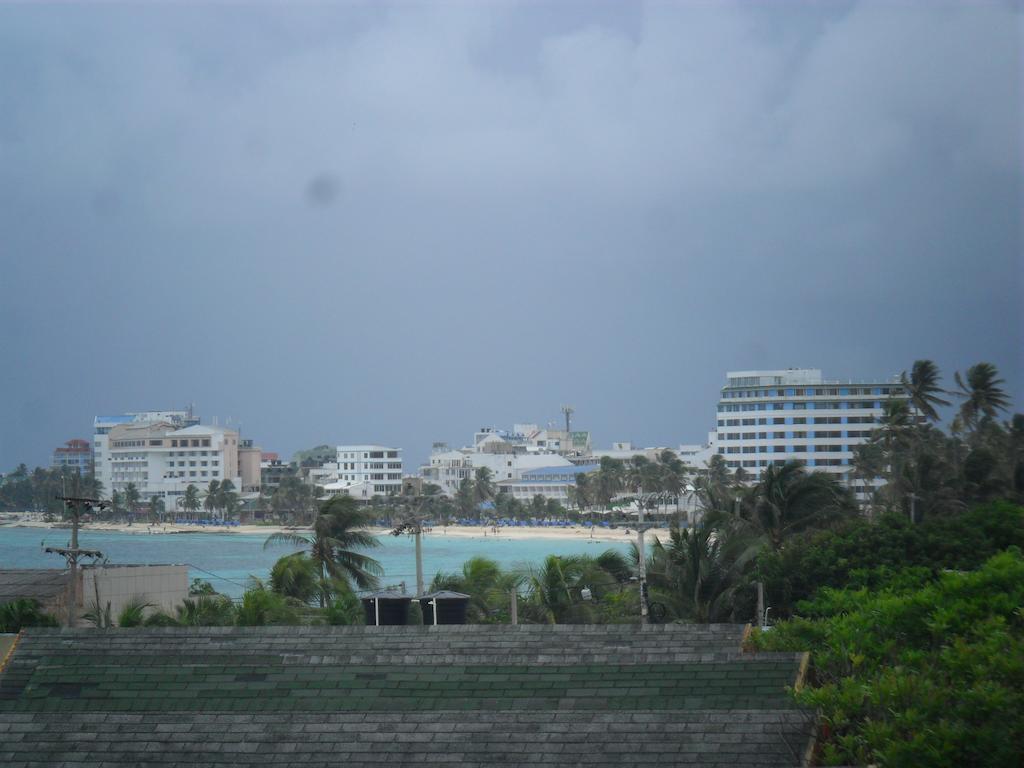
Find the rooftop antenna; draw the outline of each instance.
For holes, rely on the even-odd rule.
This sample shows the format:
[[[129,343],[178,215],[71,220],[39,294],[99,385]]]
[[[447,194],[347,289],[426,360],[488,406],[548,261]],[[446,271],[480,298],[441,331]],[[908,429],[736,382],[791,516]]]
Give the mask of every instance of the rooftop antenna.
[[[567,405],[561,406],[561,410],[565,417],[565,428],[567,433],[571,431],[571,417],[574,412],[574,407]]]

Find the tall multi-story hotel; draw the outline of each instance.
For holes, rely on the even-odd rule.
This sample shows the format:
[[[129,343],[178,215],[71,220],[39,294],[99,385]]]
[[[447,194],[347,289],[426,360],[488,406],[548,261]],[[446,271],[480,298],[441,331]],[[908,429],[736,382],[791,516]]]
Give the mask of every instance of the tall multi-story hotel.
[[[906,397],[906,393],[898,378],[886,381],[855,382],[823,379],[819,369],[788,369],[784,370],[728,372],[717,408],[717,425],[709,440],[712,450],[722,456],[733,470],[740,468],[756,477],[768,466],[798,460],[812,470],[844,475],[850,472],[854,447],[866,441],[882,413],[884,402],[891,397]]]

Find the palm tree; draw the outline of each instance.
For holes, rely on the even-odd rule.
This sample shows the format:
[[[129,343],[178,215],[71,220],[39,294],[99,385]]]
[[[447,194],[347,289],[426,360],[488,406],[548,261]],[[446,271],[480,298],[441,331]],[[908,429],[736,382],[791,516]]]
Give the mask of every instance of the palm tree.
[[[520,588],[523,579],[520,574],[503,571],[497,562],[478,555],[464,562],[461,573],[437,573],[432,582],[430,588],[432,592],[447,590],[464,593],[470,595],[468,610],[470,621],[477,623],[487,621],[493,614],[498,613],[507,606],[511,590]]]
[[[592,615],[592,606],[582,599],[582,588],[590,588],[593,594],[618,583],[616,578],[602,568],[594,558],[583,555],[560,556],[548,555],[539,568],[530,565],[522,575],[528,595],[526,609],[535,619],[545,623],[585,623]]]
[[[231,479],[225,479],[221,482],[217,492],[217,507],[223,511],[226,517],[232,516],[237,510],[240,503],[240,498]]]
[[[200,491],[194,484],[189,484],[186,489],[181,501],[181,507],[189,514],[193,515],[201,508]]]
[[[155,495],[150,498],[149,506],[151,515],[155,517],[158,522],[162,521],[162,516],[165,510],[165,504],[164,499]]]
[[[584,472],[581,472],[575,475],[575,485],[571,489],[573,496],[573,501],[579,509],[581,513],[585,512],[591,501],[593,492],[590,475]]]
[[[959,395],[965,399],[960,408],[960,415],[964,424],[971,430],[976,429],[982,419],[995,419],[1000,411],[1008,410],[1010,402],[1003,387],[1004,381],[998,377],[998,370],[993,364],[983,362],[975,365],[967,370],[965,377],[956,372],[955,379],[959,389]]]
[[[732,598],[742,581],[743,572],[757,552],[743,538],[730,536],[726,531],[702,524],[691,530],[674,527],[670,530],[670,538],[667,546],[655,540],[648,569],[648,578],[652,592],[659,601],[664,601],[678,618],[687,618],[698,623],[706,623],[730,618]]]
[[[652,463],[644,456],[636,455],[626,464],[624,481],[626,492],[636,490],[639,495],[644,495],[645,491],[652,491],[651,484],[654,480]]]
[[[307,603],[321,600],[323,585],[319,568],[316,562],[303,551],[280,558],[272,568],[270,578],[271,589],[279,594]]]
[[[721,455],[715,454],[710,459],[706,472],[699,473],[693,481],[695,496],[704,517],[713,517],[717,515],[729,513],[732,509],[735,496],[733,480],[725,460]]]
[[[913,365],[909,377],[905,370],[901,375],[901,381],[906,390],[915,411],[934,423],[940,419],[936,406],[948,407],[950,402],[940,397],[946,391],[939,386],[941,375],[938,367],[932,360],[916,360]]]
[[[486,467],[480,467],[475,470],[473,486],[474,494],[478,509],[480,504],[492,500],[495,495],[495,488],[491,470]]]
[[[674,499],[677,516],[679,511],[679,498],[685,492],[687,468],[674,452],[666,450],[658,457],[659,479],[659,484],[666,499]]]
[[[374,547],[380,545],[378,539],[364,529],[371,523],[370,515],[356,503],[352,497],[340,495],[332,498],[323,504],[309,534],[286,532],[271,535],[265,542],[264,547],[280,544],[295,544],[307,549],[318,570],[320,581],[320,606],[326,607],[331,588],[330,581],[336,579],[351,582],[363,589],[374,587],[383,570],[379,562],[352,549]]]
[[[133,482],[129,482],[125,488],[124,493],[124,502],[131,517],[135,512],[141,499],[140,493],[137,487]]]
[[[624,472],[622,462],[605,456],[601,458],[599,468],[596,474],[596,486],[595,490],[596,500],[606,508],[610,507],[611,501],[622,488]]]
[[[177,623],[186,626],[229,626],[235,623],[235,607],[230,599],[221,595],[214,594],[210,595],[199,595],[184,599],[181,606],[176,607]]]
[[[203,504],[204,508],[211,514],[218,508],[220,500],[220,481],[216,480],[211,480],[205,493],[205,498]]]
[[[890,399],[884,402],[882,415],[879,419],[878,425],[872,432],[870,443],[878,447],[878,455],[884,463],[888,482],[901,474],[903,461],[912,442],[914,425],[908,400]]]
[[[302,482],[297,476],[287,476],[282,479],[271,500],[273,511],[278,514],[290,513],[294,517],[303,517],[308,513],[316,513],[316,491],[314,486]]]
[[[43,611],[38,601],[26,598],[20,598],[0,605],[0,633],[19,633],[23,627],[57,626],[58,622],[51,616]]]
[[[470,518],[477,507],[476,502],[476,495],[474,487],[474,481],[468,477],[461,480],[457,490],[455,499],[460,513],[463,517]]]
[[[741,527],[754,537],[754,544],[768,544],[774,551],[780,550],[787,537],[821,526],[854,509],[853,500],[835,477],[826,473],[806,472],[799,462],[788,462],[780,467],[773,465],[766,469],[759,482],[752,490],[752,502],[744,516],[747,525]]]

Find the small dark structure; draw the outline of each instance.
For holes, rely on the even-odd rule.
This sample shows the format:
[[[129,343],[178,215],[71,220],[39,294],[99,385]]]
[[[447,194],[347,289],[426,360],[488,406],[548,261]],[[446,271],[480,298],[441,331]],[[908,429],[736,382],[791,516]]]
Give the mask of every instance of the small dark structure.
[[[469,595],[452,591],[439,591],[417,597],[422,611],[424,625],[443,625],[466,624]]]
[[[362,598],[366,624],[370,626],[404,626],[408,624],[409,607],[413,597],[402,592],[390,591],[380,591],[382,592],[370,593]]]

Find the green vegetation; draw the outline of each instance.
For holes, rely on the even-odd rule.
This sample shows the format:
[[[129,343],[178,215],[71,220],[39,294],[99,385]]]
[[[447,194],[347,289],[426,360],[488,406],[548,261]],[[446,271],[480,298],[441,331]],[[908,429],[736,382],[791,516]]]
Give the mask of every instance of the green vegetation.
[[[281,544],[291,544],[308,548],[308,561],[293,558],[284,565],[277,563],[278,583],[284,592],[293,591],[293,596],[305,602],[315,599],[325,609],[341,584],[353,583],[363,589],[374,587],[383,570],[377,561],[355,550],[355,548],[371,548],[379,545],[377,538],[364,530],[370,523],[370,514],[349,496],[336,496],[323,504],[310,534],[280,533],[271,535],[265,543],[265,547]]]
[[[878,575],[906,568],[922,568],[935,577],[945,569],[974,570],[993,555],[1011,546],[1024,547],[1024,509],[1007,502],[993,502],[956,514],[929,519],[914,525],[900,513],[890,512],[873,521],[858,517],[827,530],[813,533],[794,541],[782,551],[762,553],[758,559],[758,573],[771,600],[774,614],[781,618],[792,614],[798,601],[809,599],[822,587],[842,588],[847,585],[874,586],[872,579]]]
[[[64,514],[64,504],[56,497],[66,492],[70,495],[96,497],[102,490],[102,484],[90,475],[80,476],[77,471],[69,468],[61,469],[37,468],[31,471],[22,463],[0,480],[0,511],[32,511],[60,516]]]
[[[0,604],[0,633],[19,633],[23,627],[47,627],[58,626],[58,622],[51,616],[43,612],[38,601],[29,599],[20,599],[4,604]]]
[[[869,440],[856,450],[852,478],[870,494],[866,505],[833,479],[793,463],[769,466],[752,485],[742,471],[730,472],[722,456],[714,456],[707,470],[689,480],[704,516],[699,526],[673,528],[667,541],[654,541],[646,561],[650,594],[658,619],[695,622],[749,621],[755,617],[755,586],[762,583],[772,617],[788,619],[751,639],[757,649],[812,652],[808,684],[795,695],[800,703],[822,713],[819,761],[829,764],[877,764],[889,766],[1018,765],[1024,738],[1024,489],[1024,415],[998,421],[1010,406],[995,366],[983,362],[956,376],[957,390],[942,390],[939,370],[931,361],[918,361],[902,377],[909,399],[889,401]],[[520,620],[555,622],[638,621],[639,607],[635,554],[623,567],[601,566],[586,558],[550,557],[530,571],[504,575],[493,563],[470,561],[461,575],[439,576],[434,583],[472,594],[471,621],[503,620],[507,590],[516,587],[524,597]],[[602,460],[599,470],[578,477],[573,501],[583,511],[595,505],[608,508],[618,493],[635,489],[637,501],[650,508],[680,492],[674,482],[686,476],[665,457],[656,462]],[[948,432],[937,427],[939,412],[956,398],[962,400]]]
[[[814,684],[797,693],[797,701],[820,712],[824,739],[820,760],[831,765],[941,766],[1018,765],[1024,732],[1024,558],[1016,546],[989,559],[977,571],[944,573],[934,580],[926,568],[878,574],[875,588],[823,589],[814,600],[798,606],[805,618],[793,619],[752,637],[753,646],[763,650],[812,650]]]

